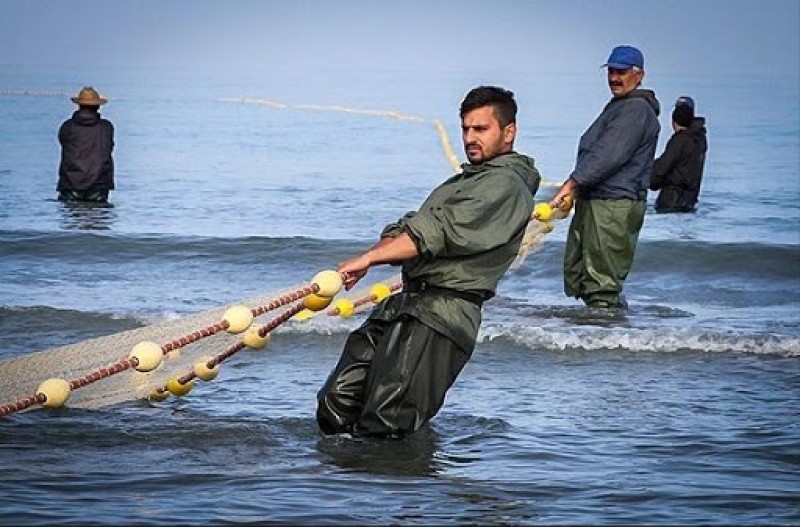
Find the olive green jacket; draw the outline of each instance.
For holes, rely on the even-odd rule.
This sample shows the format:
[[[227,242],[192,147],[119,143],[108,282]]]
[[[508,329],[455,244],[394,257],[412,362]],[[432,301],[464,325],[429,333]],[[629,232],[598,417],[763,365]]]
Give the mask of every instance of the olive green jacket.
[[[525,229],[533,210],[533,199],[541,179],[532,158],[511,151],[478,165],[464,164],[462,173],[452,176],[432,192],[417,211],[406,214],[402,219],[385,227],[380,237],[394,237],[404,232],[408,233],[418,246],[420,256],[402,265],[404,281],[422,281],[437,287],[478,293],[487,298],[493,296],[499,281],[516,257]],[[433,293],[402,293],[389,298],[374,309],[370,317],[389,321],[401,315],[410,315],[453,340],[468,353],[472,352],[481,320],[480,306],[464,299]]]

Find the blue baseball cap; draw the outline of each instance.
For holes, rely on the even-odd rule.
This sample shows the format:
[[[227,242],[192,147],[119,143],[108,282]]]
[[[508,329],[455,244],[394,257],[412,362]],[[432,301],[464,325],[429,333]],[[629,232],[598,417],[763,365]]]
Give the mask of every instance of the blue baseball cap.
[[[635,66],[644,69],[644,58],[642,52],[638,49],[632,46],[624,45],[614,47],[607,61],[603,66],[622,70],[626,70]]]
[[[695,108],[695,103],[693,99],[689,96],[680,96],[676,101],[675,106],[685,105],[689,107],[694,110]]]

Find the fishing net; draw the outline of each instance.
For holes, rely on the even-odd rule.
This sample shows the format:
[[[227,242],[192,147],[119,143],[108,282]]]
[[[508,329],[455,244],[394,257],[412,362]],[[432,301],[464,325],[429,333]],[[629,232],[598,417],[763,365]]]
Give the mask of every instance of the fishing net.
[[[195,364],[225,355],[225,360],[241,349],[245,353],[250,351],[242,344],[243,334],[232,334],[218,328],[229,308],[244,306],[259,314],[253,320],[251,328],[263,327],[266,333],[294,317],[298,324],[314,316],[348,316],[368,309],[379,299],[372,291],[375,285],[355,288],[323,310],[311,312],[303,307],[303,285],[176,319],[7,359],[0,361],[0,415],[37,408],[42,401],[32,401],[42,381],[53,378],[63,379],[73,385],[66,407],[93,409],[151,396],[156,390],[164,391],[169,380],[190,376]],[[120,361],[124,362],[135,345],[146,341],[153,342],[164,348],[175,348],[165,353],[158,367],[148,372],[142,372],[130,367],[118,372]],[[380,283],[388,295],[400,289],[399,276],[391,278],[391,285]],[[179,345],[187,340],[194,340],[186,345]]]

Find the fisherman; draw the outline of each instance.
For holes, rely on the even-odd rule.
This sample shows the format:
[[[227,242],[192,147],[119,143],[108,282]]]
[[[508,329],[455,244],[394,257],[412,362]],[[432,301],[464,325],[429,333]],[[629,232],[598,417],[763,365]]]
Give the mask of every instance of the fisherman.
[[[325,434],[348,433],[358,436],[400,437],[414,432],[435,416],[443,404],[446,394],[473,352],[481,319],[482,304],[495,294],[497,283],[514,260],[533,209],[533,198],[541,180],[532,158],[514,152],[517,105],[511,92],[499,87],[481,86],[469,91],[460,107],[463,146],[469,162],[462,165],[462,172],[449,178],[432,192],[418,210],[383,228],[379,241],[364,253],[340,263],[338,267],[348,291],[376,264],[401,264],[404,289],[376,306],[363,325],[349,335],[338,363],[318,394],[317,422]]]
[[[71,118],[62,123],[58,133],[58,138],[62,148],[57,188],[59,201],[68,201],[107,202],[109,190],[114,189],[114,165],[112,155],[114,144],[114,127],[110,121],[101,117],[99,107],[109,101],[101,96],[94,88],[86,86],[71,100],[80,107],[74,112]]]
[[[661,156],[655,160],[650,186],[650,190],[660,190],[655,205],[656,213],[683,213],[695,211],[700,190],[707,148],[705,121],[704,117],[695,117],[695,102],[690,96],[682,96],[677,99],[672,114],[672,128],[674,132]]]
[[[639,88],[645,75],[643,54],[635,47],[623,45],[614,48],[605,65],[612,98],[580,139],[575,169],[559,189],[551,201],[552,208],[561,207],[566,197],[576,192],[575,212],[569,228],[563,265],[565,294],[583,300],[587,306],[594,308],[619,308],[628,306],[622,295],[623,284],[631,268],[640,231],[644,220],[647,194],[660,127],[658,117],[660,107],[653,91]]]

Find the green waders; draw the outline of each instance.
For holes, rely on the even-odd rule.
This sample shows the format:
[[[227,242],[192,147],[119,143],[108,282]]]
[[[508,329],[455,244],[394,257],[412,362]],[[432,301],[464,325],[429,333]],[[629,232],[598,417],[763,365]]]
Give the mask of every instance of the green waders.
[[[349,336],[339,361],[318,394],[317,422],[324,434],[349,433],[360,436],[401,437],[419,429],[436,414],[444,402],[445,394],[469,359],[469,355],[448,338],[408,315],[403,315],[392,321],[369,319]]]
[[[564,261],[564,285],[566,295],[582,299],[588,306],[613,307],[624,305],[620,298],[624,282],[632,266],[639,233],[644,221],[646,202],[626,199],[577,199],[574,216],[569,228]]]

